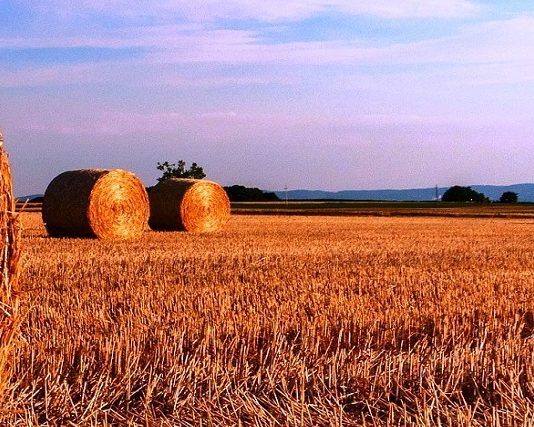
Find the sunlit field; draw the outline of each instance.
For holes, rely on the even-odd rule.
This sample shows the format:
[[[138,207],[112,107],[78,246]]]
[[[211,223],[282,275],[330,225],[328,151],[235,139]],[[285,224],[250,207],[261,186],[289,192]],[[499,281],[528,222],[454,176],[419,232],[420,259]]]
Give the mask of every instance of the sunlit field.
[[[284,426],[528,426],[534,424],[534,222],[532,218],[347,217],[319,216],[234,216],[224,231],[207,235],[147,231],[140,240],[119,242],[47,238],[38,213],[24,213],[24,260],[21,338],[15,351],[8,425],[66,425],[191,426],[201,425]]]

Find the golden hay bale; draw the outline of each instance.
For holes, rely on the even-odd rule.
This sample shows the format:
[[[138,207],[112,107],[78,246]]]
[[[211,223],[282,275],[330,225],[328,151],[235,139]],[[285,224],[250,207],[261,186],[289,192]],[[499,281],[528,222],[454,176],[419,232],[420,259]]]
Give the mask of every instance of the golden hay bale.
[[[17,338],[17,330],[20,322],[19,307],[19,286],[18,281],[20,269],[20,228],[18,218],[15,212],[15,199],[13,195],[11,172],[8,157],[3,148],[3,136],[0,129],[0,417],[5,407],[4,395],[12,367],[11,354],[12,348]]]
[[[102,239],[123,239],[140,237],[146,227],[149,214],[148,196],[142,182],[131,172],[120,170],[85,169],[64,172],[52,180],[45,192],[42,211],[43,221],[49,234],[55,237],[96,237]]]
[[[150,210],[149,226],[155,230],[182,230],[194,232],[211,232],[219,230],[230,220],[230,201],[224,189],[217,183],[206,180],[184,179],[173,178],[160,182],[149,190]]]

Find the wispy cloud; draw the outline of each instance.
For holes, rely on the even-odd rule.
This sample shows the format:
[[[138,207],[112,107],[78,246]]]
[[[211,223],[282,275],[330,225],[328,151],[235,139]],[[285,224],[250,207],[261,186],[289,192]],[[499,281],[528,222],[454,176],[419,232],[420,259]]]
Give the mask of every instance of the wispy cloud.
[[[26,68],[14,71],[3,71],[0,75],[0,87],[8,88],[19,87],[37,87],[58,84],[62,85],[80,83],[85,84],[103,80],[101,65],[85,64],[78,64],[76,65],[59,65],[41,66],[33,68]]]
[[[102,32],[99,36],[87,35],[46,37],[0,37],[0,46],[4,48],[77,48],[82,47],[105,48],[144,48],[148,59],[156,62],[179,63],[204,62],[234,63],[349,64],[373,65],[378,64],[398,65],[407,64],[476,64],[506,62],[534,58],[534,16],[527,15],[509,19],[469,25],[462,28],[456,33],[448,36],[406,43],[382,42],[380,46],[362,39],[304,42],[289,42],[272,44],[264,41],[260,30],[237,30],[225,29],[215,30],[199,25],[165,25],[147,26]]]
[[[43,5],[36,4],[42,13],[54,10],[62,16],[76,16],[81,14],[94,13],[120,16],[135,19],[151,17],[161,19],[180,18],[196,22],[209,22],[218,19],[230,19],[234,20],[249,19],[266,22],[298,21],[321,13],[334,11],[354,15],[366,15],[391,19],[418,18],[441,18],[462,17],[476,13],[482,9],[477,2],[470,0],[376,0],[372,1],[362,0],[231,0],[224,1],[214,0],[204,0],[200,2],[192,2],[188,0],[170,0],[147,3],[140,0],[82,0],[74,2],[63,0],[52,0]]]
[[[325,11],[337,11],[354,15],[368,15],[386,18],[456,17],[469,15],[479,10],[479,6],[474,2],[467,0],[405,0],[401,2],[394,0],[376,0],[371,2],[367,0],[292,0],[288,1],[280,0],[263,1],[259,0],[235,0],[223,2],[215,0],[204,1],[200,5],[185,1],[169,1],[164,7],[168,10],[179,9],[191,19],[199,21],[203,21],[216,18],[253,19],[272,22],[298,20],[306,18]]]
[[[19,71],[6,71],[0,77],[0,86],[8,86],[100,81],[111,80],[128,70],[130,77],[150,67],[157,67],[160,72],[151,76],[152,83],[180,87],[206,87],[299,83],[298,71],[288,75],[273,72],[280,67],[335,65],[351,66],[350,81],[355,82],[359,80],[368,88],[395,81],[412,86],[414,82],[435,82],[441,78],[443,86],[452,81],[453,85],[478,84],[508,84],[528,82],[534,80],[534,16],[526,15],[502,20],[466,25],[453,35],[407,43],[383,42],[379,47],[362,40],[342,40],[323,42],[291,42],[272,44],[264,42],[259,31],[243,30],[211,30],[199,25],[167,25],[142,27],[134,34],[126,29],[114,30],[98,36],[5,38],[0,39],[0,46],[7,48],[127,48],[142,49],[142,53],[132,58],[122,56],[114,60],[76,65],[61,64],[31,65]],[[246,74],[242,70],[236,75],[219,75],[215,70],[210,74],[182,73],[172,70],[173,64],[193,66],[204,63],[250,66],[272,66],[272,72]],[[340,75],[340,82],[347,79]]]
[[[310,113],[292,116],[279,112],[242,112],[230,110],[215,110],[197,113],[174,111],[147,113],[135,111],[123,111],[113,110],[88,112],[88,109],[75,109],[60,116],[51,113],[47,110],[35,112],[27,121],[27,128],[34,131],[43,131],[78,137],[91,135],[95,137],[137,135],[158,135],[172,133],[178,131],[196,135],[204,141],[254,139],[255,137],[266,138],[276,135],[281,138],[286,134],[294,135],[320,131],[322,134],[343,135],[343,139],[360,131],[387,127],[392,128],[399,126],[428,126],[435,125],[442,126],[447,122],[440,118],[428,115],[393,113],[387,114],[365,113],[356,113],[344,115]],[[85,120],[90,113],[91,120]],[[326,143],[317,142],[318,146]]]
[[[479,64],[534,59],[534,16],[525,16],[506,20],[466,26],[456,34],[439,38],[406,43],[391,43],[376,47],[363,40],[316,42],[296,42],[269,44],[262,42],[261,37],[252,33],[235,31],[221,34],[208,31],[203,32],[201,38],[191,34],[190,39],[178,37],[164,48],[150,54],[151,58],[167,62],[222,62],[241,63],[254,62],[258,63],[327,64],[393,65],[420,64]]]

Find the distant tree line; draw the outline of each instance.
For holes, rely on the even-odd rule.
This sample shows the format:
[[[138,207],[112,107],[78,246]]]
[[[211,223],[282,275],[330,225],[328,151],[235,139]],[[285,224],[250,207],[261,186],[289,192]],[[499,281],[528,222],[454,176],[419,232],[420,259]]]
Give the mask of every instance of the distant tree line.
[[[231,201],[276,201],[280,198],[273,192],[266,192],[258,188],[254,188],[246,187],[241,185],[225,186],[224,188]]]
[[[505,191],[501,196],[499,201],[502,203],[517,203],[518,201],[518,193],[513,192],[509,191]]]
[[[445,202],[462,202],[485,203],[490,203],[490,199],[482,193],[474,190],[470,187],[458,186],[456,185],[449,188],[443,195],[441,200]],[[518,194],[510,191],[506,191],[501,196],[499,200],[500,203],[518,203]]]
[[[490,202],[489,198],[482,193],[478,192],[474,190],[470,187],[465,187],[456,185],[451,187],[444,193],[442,197],[442,201],[447,202],[467,202],[486,203]]]
[[[159,183],[170,178],[182,178],[203,179],[206,175],[202,167],[194,162],[187,169],[185,160],[180,160],[175,164],[167,161],[157,163],[157,169],[162,172],[162,176],[157,179]],[[276,201],[281,199],[273,192],[266,192],[258,188],[238,185],[224,187],[231,201]],[[485,194],[478,192],[467,186],[461,186],[455,185],[446,190],[441,199],[443,202],[460,202],[483,203],[490,203],[490,199]],[[518,203],[518,193],[507,191],[500,196],[499,203]]]

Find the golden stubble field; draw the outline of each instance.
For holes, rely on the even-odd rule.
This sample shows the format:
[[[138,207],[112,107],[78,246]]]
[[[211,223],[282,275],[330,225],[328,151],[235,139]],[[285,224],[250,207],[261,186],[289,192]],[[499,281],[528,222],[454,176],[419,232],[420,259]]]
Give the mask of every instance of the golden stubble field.
[[[9,425],[146,425],[151,426],[198,425],[451,426],[529,426],[534,418],[534,221],[529,219],[235,216],[223,232],[205,235],[181,233],[148,232],[138,241],[110,242],[81,239],[49,239],[37,213],[23,213],[25,256],[23,280],[21,339],[14,353],[15,360]]]

